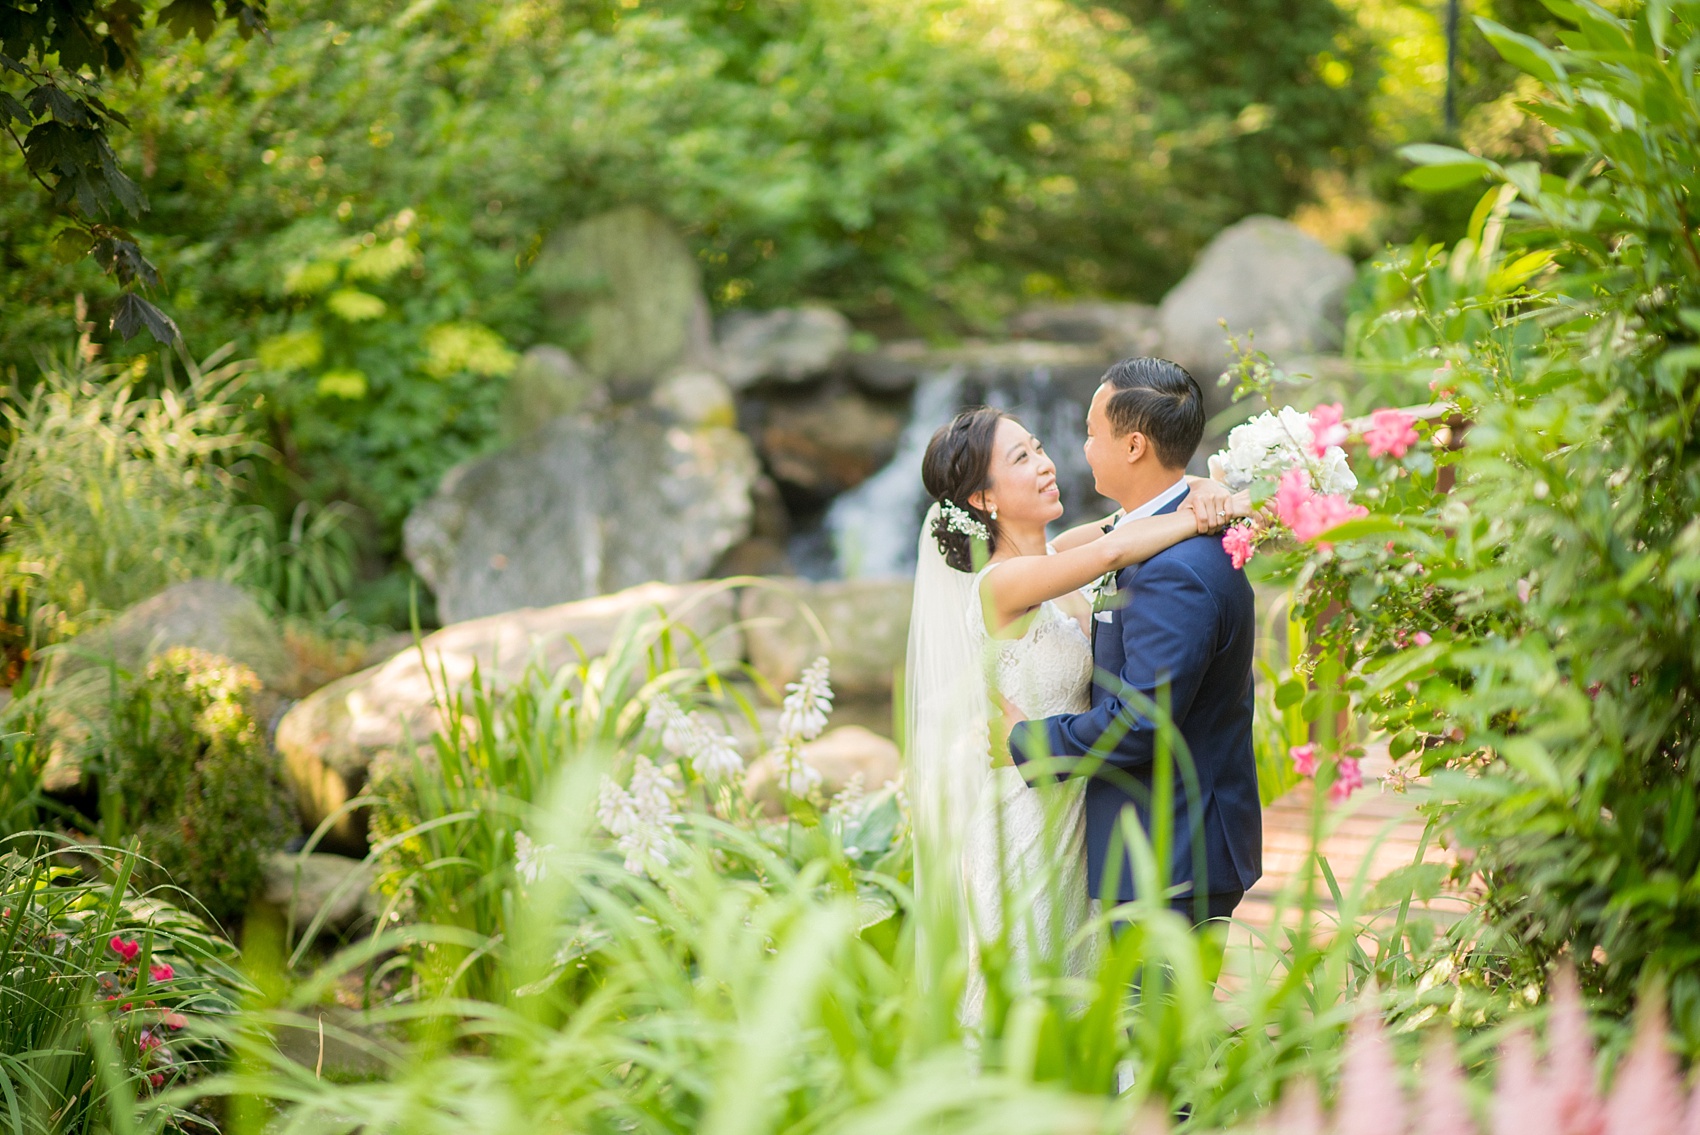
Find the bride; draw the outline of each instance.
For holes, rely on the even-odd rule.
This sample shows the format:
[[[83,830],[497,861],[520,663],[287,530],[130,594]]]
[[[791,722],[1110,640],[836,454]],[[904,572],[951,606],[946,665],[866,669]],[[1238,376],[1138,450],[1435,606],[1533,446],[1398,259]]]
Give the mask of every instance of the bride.
[[[1084,972],[1080,949],[1067,950],[1088,913],[1081,783],[1034,791],[1015,767],[991,767],[992,723],[1032,719],[1087,710],[1093,665],[1087,585],[1195,535],[1219,528],[1246,505],[1212,480],[1189,478],[1192,490],[1177,512],[1130,521],[1106,533],[1112,517],[1075,527],[1047,544],[1045,527],[1063,515],[1054,465],[1039,440],[1011,416],[983,406],[963,411],[933,436],[923,461],[923,482],[934,502],[922,526],[908,650],[907,694],[910,801],[916,840],[916,891],[929,916],[922,924],[965,926],[971,966],[963,1016],[977,1021],[986,989],[979,970],[1007,966],[1020,976],[1048,957],[1070,975]],[[954,950],[958,942],[932,940],[928,950]]]

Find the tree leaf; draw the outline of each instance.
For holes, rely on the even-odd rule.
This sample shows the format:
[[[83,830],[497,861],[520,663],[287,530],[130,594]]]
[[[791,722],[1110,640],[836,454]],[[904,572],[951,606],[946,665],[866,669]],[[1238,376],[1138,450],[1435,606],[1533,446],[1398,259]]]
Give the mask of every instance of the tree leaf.
[[[208,40],[216,29],[217,15],[211,0],[173,0],[158,14],[157,23],[167,25],[174,37],[182,38],[192,33],[202,42]]]
[[[161,345],[172,345],[181,335],[174,322],[162,311],[150,302],[133,292],[126,292],[120,298],[112,316],[111,327],[119,333],[126,342],[145,327]]]
[[[1567,80],[1567,72],[1563,64],[1553,51],[1531,37],[1517,33],[1485,17],[1477,17],[1476,22],[1483,34],[1506,61],[1521,70],[1547,83],[1562,84]]]

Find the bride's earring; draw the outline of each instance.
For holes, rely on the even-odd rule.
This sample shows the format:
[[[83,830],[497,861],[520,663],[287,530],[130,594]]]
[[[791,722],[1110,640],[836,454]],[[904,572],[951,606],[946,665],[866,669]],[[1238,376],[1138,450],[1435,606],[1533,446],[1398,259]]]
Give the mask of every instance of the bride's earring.
[[[995,522],[998,518],[998,512],[997,508],[994,504],[990,509],[990,518]]]

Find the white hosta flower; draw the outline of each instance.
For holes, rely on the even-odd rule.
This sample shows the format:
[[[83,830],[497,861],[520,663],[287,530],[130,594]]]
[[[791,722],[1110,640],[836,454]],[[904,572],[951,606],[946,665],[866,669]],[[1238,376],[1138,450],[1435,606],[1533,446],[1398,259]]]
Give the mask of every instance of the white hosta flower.
[[[738,752],[735,740],[729,735],[719,734],[707,729],[702,729],[697,746],[690,755],[690,761],[695,772],[706,781],[714,782],[732,779],[743,771],[744,765],[742,755]]]
[[[600,824],[615,838],[618,849],[624,854],[626,869],[636,874],[667,863],[676,846],[674,828],[683,819],[675,809],[675,796],[679,787],[666,772],[645,756],[639,756],[635,762],[629,790],[604,776],[599,795],[597,814]]]
[[[837,815],[846,815],[860,807],[866,798],[865,777],[864,772],[856,771],[840,791],[833,797],[828,812]]]
[[[708,781],[726,780],[743,770],[743,760],[732,737],[715,730],[696,712],[687,713],[668,697],[660,696],[653,700],[646,716],[646,726],[660,734],[661,743],[670,754],[688,761],[697,775]]]
[[[547,868],[547,856],[555,850],[552,844],[538,845],[522,830],[516,830],[513,838],[516,860],[516,872],[526,884],[533,884],[543,877]]]
[[[794,797],[806,797],[824,781],[821,773],[803,761],[795,746],[783,751],[779,769],[779,784],[783,792]]]
[[[830,684],[828,659],[824,656],[816,659],[801,675],[798,682],[789,684],[778,723],[778,731],[786,741],[810,741],[819,736],[826,726],[834,695]]]

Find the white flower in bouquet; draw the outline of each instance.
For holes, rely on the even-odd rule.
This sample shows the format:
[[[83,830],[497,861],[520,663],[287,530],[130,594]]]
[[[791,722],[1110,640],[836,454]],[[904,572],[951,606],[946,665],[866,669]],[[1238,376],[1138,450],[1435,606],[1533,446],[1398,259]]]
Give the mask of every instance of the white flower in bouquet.
[[[1250,419],[1230,432],[1227,449],[1212,458],[1212,466],[1220,470],[1227,486],[1237,492],[1260,480],[1278,481],[1287,470],[1297,467],[1311,468],[1318,491],[1332,495],[1348,494],[1358,486],[1343,449],[1326,437],[1320,454],[1316,452],[1318,439],[1313,416],[1289,406]]]

